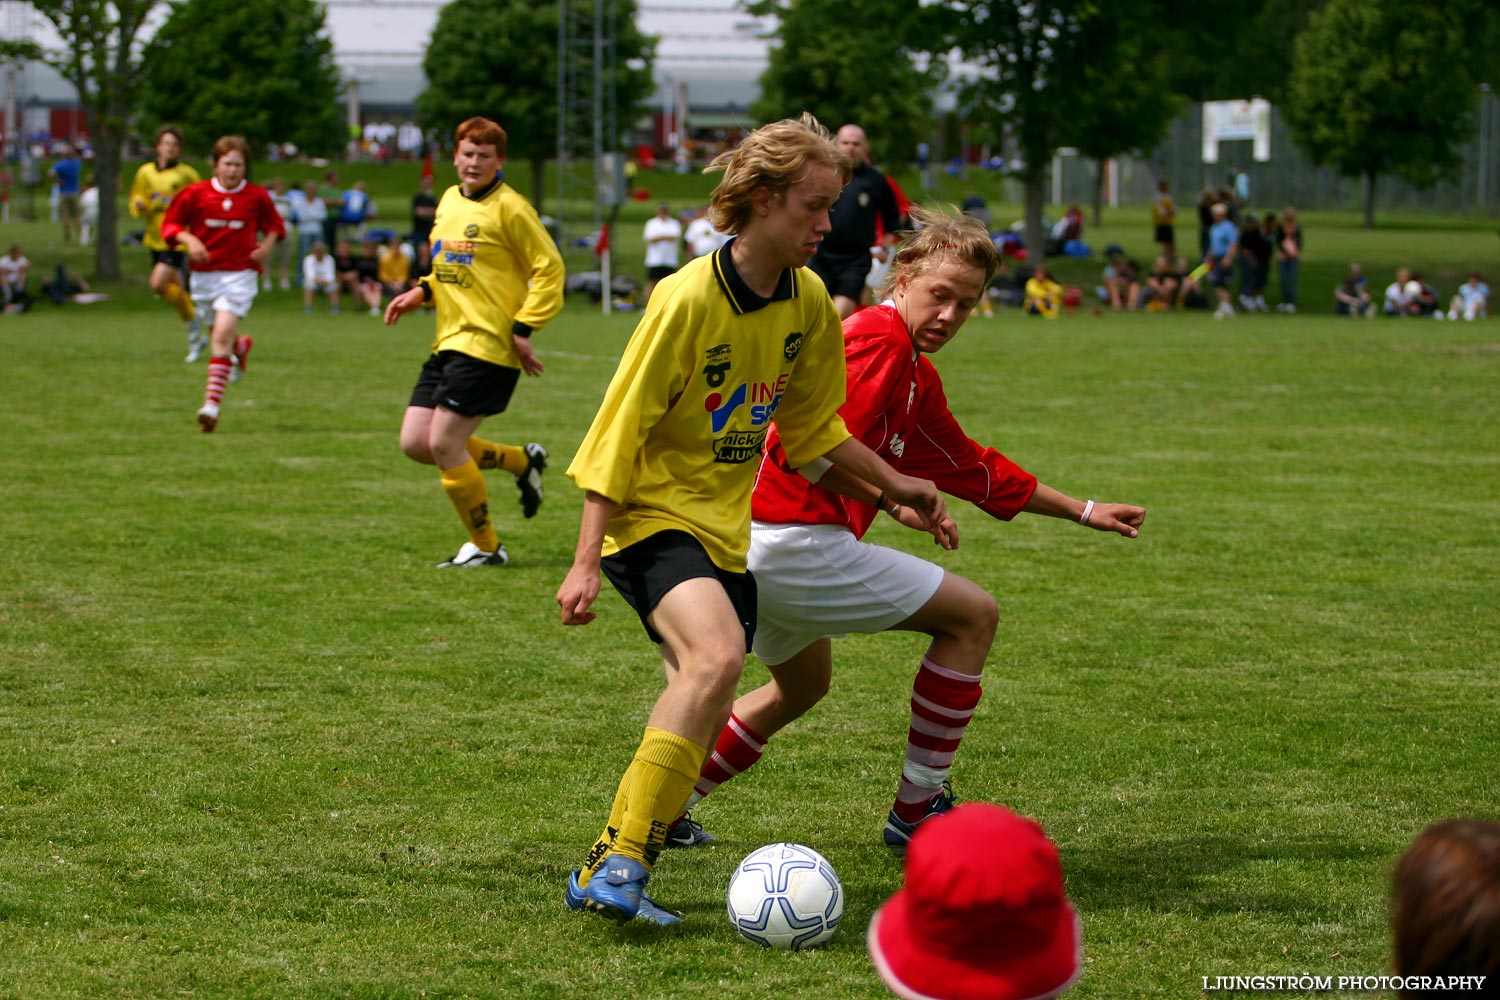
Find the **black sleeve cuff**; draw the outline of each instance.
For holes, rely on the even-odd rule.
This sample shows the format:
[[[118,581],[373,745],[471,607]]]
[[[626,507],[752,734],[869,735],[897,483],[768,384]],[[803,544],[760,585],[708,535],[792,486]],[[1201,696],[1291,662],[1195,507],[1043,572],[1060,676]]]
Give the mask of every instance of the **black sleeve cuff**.
[[[533,331],[533,327],[520,321],[513,322],[511,333],[516,337],[529,338]]]
[[[427,282],[423,281],[418,283],[418,287],[421,288],[423,295],[423,302],[426,303],[432,301],[433,293],[431,287]]]

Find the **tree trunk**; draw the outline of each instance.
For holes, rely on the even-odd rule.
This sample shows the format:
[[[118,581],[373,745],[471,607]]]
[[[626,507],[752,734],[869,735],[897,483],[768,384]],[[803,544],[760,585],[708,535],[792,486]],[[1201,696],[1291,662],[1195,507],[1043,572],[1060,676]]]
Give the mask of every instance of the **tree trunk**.
[[[99,194],[99,216],[96,236],[97,240],[95,271],[98,278],[115,279],[120,277],[118,225],[118,198],[121,156],[124,136],[118,128],[106,126],[95,128],[95,145],[94,174]]]
[[[1367,171],[1364,175],[1363,191],[1364,229],[1374,229],[1374,201],[1376,181],[1376,174],[1372,171]]]
[[[1024,206],[1025,236],[1028,260],[1034,264],[1042,264],[1045,260],[1045,249],[1047,234],[1042,221],[1046,190],[1046,177],[1040,173],[1029,171],[1024,181]]]
[[[1102,226],[1102,211],[1106,178],[1107,160],[1096,160],[1095,179],[1093,198],[1093,227]]]

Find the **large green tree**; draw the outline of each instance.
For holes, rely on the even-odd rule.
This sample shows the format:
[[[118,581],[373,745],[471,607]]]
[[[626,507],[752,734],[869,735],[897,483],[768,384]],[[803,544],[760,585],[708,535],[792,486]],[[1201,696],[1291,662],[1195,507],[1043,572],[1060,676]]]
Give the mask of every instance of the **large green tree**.
[[[424,126],[446,137],[460,121],[479,115],[496,121],[507,130],[509,158],[528,161],[532,169],[532,199],[540,212],[543,201],[545,163],[557,153],[557,46],[559,5],[528,0],[467,0],[442,6],[422,63],[428,86],[417,98],[418,117]],[[613,85],[619,123],[631,123],[644,114],[655,89],[651,69],[656,42],[637,29],[635,0],[616,0],[610,5],[615,12],[613,77],[606,69],[606,86]]]
[[[117,190],[123,145],[128,135],[130,114],[141,88],[137,38],[158,0],[34,0],[32,6],[54,26],[63,44],[57,50],[45,50],[32,43],[0,43],[0,53],[9,58],[41,60],[54,67],[76,89],[94,151],[93,169],[99,190],[107,192]],[[114,198],[101,198],[95,273],[104,278],[119,277],[117,206]]]
[[[917,142],[932,136],[932,96],[941,74],[940,60],[929,60],[917,51],[930,35],[932,18],[925,8],[908,0],[867,0],[853,7],[845,0],[756,0],[745,5],[750,14],[777,16],[780,25],[760,82],[760,96],[750,105],[751,116],[761,121],[773,121],[810,111],[832,130],[852,121],[865,128],[876,160],[911,160]]]
[[[1093,224],[1101,225],[1105,178],[1104,166],[1111,158],[1125,154],[1145,155],[1161,143],[1182,105],[1181,99],[1172,93],[1167,82],[1171,54],[1142,34],[1124,31],[1111,45],[1089,45],[1099,56],[1082,63],[1072,84],[1085,98],[1076,102],[1060,133],[1065,145],[1077,148],[1082,155],[1093,160],[1096,167],[1093,190]],[[1107,23],[1093,22],[1086,31],[1114,31]]]
[[[243,134],[257,150],[269,143],[291,142],[304,152],[325,156],[343,148],[346,130],[338,104],[341,85],[322,5],[314,0],[186,0],[173,6],[171,14],[144,49],[141,66],[151,85],[143,89],[139,107],[146,132],[161,122],[173,122],[185,130],[188,150],[203,154],[220,134]]]
[[[1234,3],[1206,3],[1201,0],[1161,0],[1159,11],[1149,20],[1138,25],[1121,17],[1120,27],[1147,41],[1154,50],[1167,54],[1167,89],[1192,101],[1229,100],[1263,97],[1278,105],[1284,101],[1290,74],[1294,39],[1305,27],[1311,14],[1321,8],[1327,0],[1238,0]]]
[[[1296,142],[1316,163],[1332,167],[1345,176],[1364,178],[1364,226],[1374,227],[1374,191],[1378,176],[1393,173],[1420,187],[1452,175],[1462,163],[1461,147],[1474,132],[1480,75],[1490,57],[1469,47],[1470,33],[1492,16],[1486,3],[1475,0],[1451,0],[1445,3],[1412,3],[1407,0],[1330,0],[1297,39],[1284,114]]]
[[[1133,62],[1143,57],[1139,41],[1127,27],[1150,24],[1160,10],[1151,0],[1113,0],[1108,5],[1091,0],[953,0],[943,8],[945,39],[978,67],[978,72],[959,82],[957,90],[965,113],[997,134],[1007,134],[1022,162],[1020,176],[1025,194],[1026,245],[1037,255],[1045,241],[1042,218],[1046,179],[1053,154],[1061,146],[1083,141],[1081,125],[1108,119],[1116,137],[1093,148],[1098,156],[1109,146],[1111,154],[1151,144],[1146,133],[1135,142],[1128,116],[1114,116],[1102,105],[1115,99],[1111,91],[1126,85],[1126,75],[1142,71]]]

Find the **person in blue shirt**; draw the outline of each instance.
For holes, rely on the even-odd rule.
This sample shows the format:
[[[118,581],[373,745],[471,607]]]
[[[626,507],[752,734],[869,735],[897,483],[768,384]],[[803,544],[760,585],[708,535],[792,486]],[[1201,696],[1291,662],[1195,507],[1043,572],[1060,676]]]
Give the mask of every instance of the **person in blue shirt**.
[[[345,235],[357,239],[362,239],[364,235],[364,225],[367,220],[375,217],[374,207],[363,181],[355,181],[352,187],[342,193],[339,220],[339,225],[345,229]]]
[[[1216,319],[1234,316],[1229,287],[1234,271],[1234,263],[1239,247],[1239,231],[1234,222],[1229,219],[1228,206],[1221,201],[1212,205],[1211,212],[1213,223],[1208,232],[1208,251],[1203,262],[1209,269],[1211,282],[1219,302],[1215,315]]]
[[[62,242],[66,244],[74,241],[80,220],[81,162],[73,146],[66,146],[61,157],[53,166],[50,171],[56,182],[59,196],[58,216],[62,232]]]

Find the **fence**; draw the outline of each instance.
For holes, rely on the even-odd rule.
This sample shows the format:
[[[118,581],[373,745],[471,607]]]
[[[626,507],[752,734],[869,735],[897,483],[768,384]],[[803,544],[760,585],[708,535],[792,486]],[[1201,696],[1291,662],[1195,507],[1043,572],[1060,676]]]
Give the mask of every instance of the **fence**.
[[[1112,185],[1118,205],[1144,205],[1154,197],[1158,178],[1170,179],[1180,210],[1191,206],[1201,188],[1226,186],[1233,167],[1243,167],[1250,179],[1250,203],[1256,208],[1279,208],[1290,204],[1306,209],[1359,211],[1363,205],[1363,179],[1343,177],[1333,170],[1316,165],[1297,148],[1278,108],[1272,108],[1270,161],[1254,163],[1250,140],[1221,142],[1218,164],[1202,163],[1202,105],[1189,105],[1174,122],[1164,142],[1148,156],[1118,158]],[[1462,166],[1455,178],[1424,190],[1405,183],[1393,174],[1376,178],[1376,213],[1389,210],[1479,214],[1500,217],[1500,96],[1486,87],[1476,94],[1477,132],[1462,149]],[[1048,197],[1055,203],[1092,203],[1096,163],[1075,155],[1060,154],[1055,162]]]

